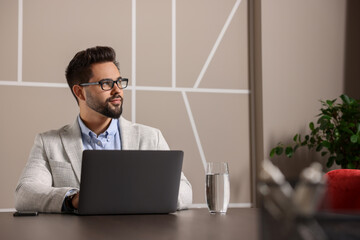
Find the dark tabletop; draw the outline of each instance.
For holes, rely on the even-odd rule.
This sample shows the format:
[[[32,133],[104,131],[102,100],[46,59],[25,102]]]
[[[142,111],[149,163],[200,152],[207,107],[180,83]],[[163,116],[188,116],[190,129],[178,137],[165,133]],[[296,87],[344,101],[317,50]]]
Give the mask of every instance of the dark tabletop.
[[[59,214],[41,214],[31,217],[13,217],[12,213],[0,213],[0,240],[14,239],[49,240],[63,240],[78,239],[76,240],[105,239],[154,239],[158,240],[165,239],[177,239],[181,240],[194,239],[198,240],[205,239],[209,240],[214,239],[219,239],[223,240],[232,239],[258,239],[258,210],[251,208],[231,208],[226,215],[210,215],[207,209],[193,209],[177,212],[173,214],[149,215],[116,215],[94,216],[82,216]]]

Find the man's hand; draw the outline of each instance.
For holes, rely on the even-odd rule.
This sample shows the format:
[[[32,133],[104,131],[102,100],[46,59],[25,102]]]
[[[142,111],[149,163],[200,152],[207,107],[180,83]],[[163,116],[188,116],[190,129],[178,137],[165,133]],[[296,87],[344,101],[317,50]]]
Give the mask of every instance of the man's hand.
[[[79,193],[77,193],[72,199],[72,206],[76,209],[78,209],[79,199]]]

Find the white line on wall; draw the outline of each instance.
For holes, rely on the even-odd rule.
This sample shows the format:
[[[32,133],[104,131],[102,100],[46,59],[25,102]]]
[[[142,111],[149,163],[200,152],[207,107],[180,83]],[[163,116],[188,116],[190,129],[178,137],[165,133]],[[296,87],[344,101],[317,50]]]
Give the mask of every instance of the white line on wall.
[[[241,2],[241,0],[237,0],[224,25],[213,47],[202,69],[194,85],[194,88],[198,88],[199,85],[210,63],[225,33],[233,18],[233,17]]]
[[[18,3],[18,61],[17,76],[17,80],[18,82],[22,82],[22,65],[23,59],[22,61],[23,53],[23,0],[19,0]]]
[[[223,89],[203,88],[180,88],[164,87],[160,87],[142,86],[137,86],[136,88],[139,92],[139,90],[146,91],[159,91],[178,92],[195,92],[214,93],[221,93],[240,94],[249,94],[250,92],[250,90],[244,89]],[[128,87],[131,88],[131,87],[132,86]]]
[[[0,85],[9,86],[16,86],[33,87],[45,87],[62,88],[68,88],[68,84],[66,83],[58,83],[40,82],[27,82],[21,81],[23,82],[15,81],[0,81]]]
[[[204,169],[204,172],[206,169],[206,160],[205,156],[201,143],[200,138],[198,134],[195,122],[193,116],[187,96],[185,92],[182,92],[183,97],[185,105],[189,118],[191,125],[195,138],[198,148],[203,165]]]
[[[172,87],[175,88],[176,86],[176,0],[172,0]]]
[[[132,94],[131,97],[132,101],[131,106],[132,106],[131,115],[131,120],[134,124],[136,121],[136,0],[132,0],[132,85],[131,90]]]
[[[226,89],[204,88],[183,88],[163,87],[141,86],[136,86],[136,88],[135,88],[132,86],[127,86],[129,87],[124,90],[127,91],[132,91],[136,89],[136,91],[156,91],[179,92],[186,92],[209,93],[214,93],[237,94],[250,94],[250,90],[244,89]],[[68,88],[68,84],[66,83],[60,83],[38,82],[28,82],[6,81],[1,81],[0,79],[0,86],[11,86],[34,87],[39,87],[62,88]]]

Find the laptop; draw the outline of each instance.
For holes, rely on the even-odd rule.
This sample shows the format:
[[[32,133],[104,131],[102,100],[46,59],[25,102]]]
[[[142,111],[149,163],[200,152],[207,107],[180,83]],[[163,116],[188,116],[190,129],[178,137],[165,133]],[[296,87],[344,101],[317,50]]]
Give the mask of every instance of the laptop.
[[[164,151],[120,150],[83,150],[79,205],[77,214],[82,215],[115,214],[162,214],[175,212],[177,209],[177,204],[184,152],[180,151]]]

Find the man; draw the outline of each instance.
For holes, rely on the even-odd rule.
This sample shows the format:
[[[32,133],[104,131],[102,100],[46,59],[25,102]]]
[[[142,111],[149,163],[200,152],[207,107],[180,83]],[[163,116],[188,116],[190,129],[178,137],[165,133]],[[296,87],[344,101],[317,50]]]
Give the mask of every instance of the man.
[[[43,212],[73,212],[78,206],[82,150],[88,149],[158,150],[166,150],[170,149],[161,133],[158,129],[138,124],[133,124],[121,117],[123,101],[123,89],[127,87],[128,80],[121,77],[114,50],[109,47],[95,47],[87,49],[76,54],[69,64],[66,70],[66,76],[68,84],[79,106],[80,113],[74,124],[65,126],[57,130],[50,131],[37,135],[26,166],[18,183],[15,194],[15,208],[19,211],[29,210]],[[182,172],[179,192],[178,209],[182,209],[192,202],[192,187]]]

